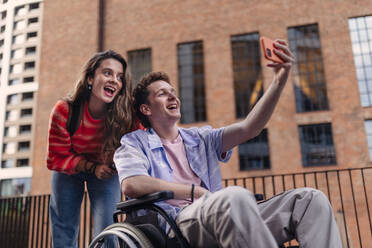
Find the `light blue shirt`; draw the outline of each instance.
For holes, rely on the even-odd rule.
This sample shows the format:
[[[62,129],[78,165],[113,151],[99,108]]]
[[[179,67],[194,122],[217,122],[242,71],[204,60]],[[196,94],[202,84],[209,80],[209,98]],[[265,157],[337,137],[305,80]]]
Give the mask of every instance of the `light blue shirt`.
[[[138,130],[125,135],[121,138],[121,146],[115,151],[114,160],[119,176],[120,183],[125,179],[129,177],[143,175],[150,176],[168,181],[173,183],[173,171],[167,158],[165,150],[159,137],[155,131],[151,128],[145,131],[143,130]],[[202,186],[212,192],[222,189],[222,179],[220,170],[219,161],[226,162],[230,159],[232,151],[228,151],[222,159],[222,136],[224,128],[212,129],[209,125],[201,128],[179,128],[179,132],[183,140],[188,161],[192,170],[202,181]],[[164,202],[156,204],[161,207],[171,216],[175,218],[180,210],[180,208]]]

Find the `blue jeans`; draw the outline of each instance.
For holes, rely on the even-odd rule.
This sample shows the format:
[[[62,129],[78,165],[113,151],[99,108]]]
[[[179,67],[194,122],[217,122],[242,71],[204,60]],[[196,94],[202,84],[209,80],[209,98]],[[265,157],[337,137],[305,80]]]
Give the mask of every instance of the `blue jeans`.
[[[52,248],[67,247],[78,248],[78,235],[80,219],[80,210],[84,192],[85,186],[84,182],[86,182],[92,210],[94,225],[93,233],[96,237],[104,228],[113,223],[112,215],[116,208],[116,203],[120,202],[120,187],[117,173],[108,180],[99,180],[95,175],[91,174],[81,173],[73,175],[68,175],[53,171],[52,174],[52,189],[50,201],[50,214],[52,238]],[[105,240],[105,247],[115,247],[115,238]]]

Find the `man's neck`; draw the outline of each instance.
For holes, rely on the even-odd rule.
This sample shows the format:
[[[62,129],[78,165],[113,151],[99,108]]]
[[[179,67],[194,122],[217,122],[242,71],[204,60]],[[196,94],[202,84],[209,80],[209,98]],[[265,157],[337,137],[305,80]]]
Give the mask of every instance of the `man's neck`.
[[[177,138],[178,134],[178,127],[176,123],[172,123],[174,124],[166,125],[152,125],[152,128],[155,130],[159,137],[167,140],[172,141]]]

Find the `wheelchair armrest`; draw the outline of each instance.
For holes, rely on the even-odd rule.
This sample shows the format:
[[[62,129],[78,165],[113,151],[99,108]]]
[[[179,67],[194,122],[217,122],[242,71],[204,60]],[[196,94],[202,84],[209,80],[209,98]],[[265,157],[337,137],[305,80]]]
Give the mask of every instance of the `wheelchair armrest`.
[[[174,193],[171,191],[159,191],[161,192],[157,192],[145,195],[141,197],[124,201],[117,204],[117,210],[120,210],[125,212],[134,210],[138,208],[139,206],[144,205],[152,204],[156,202],[162,201],[175,198],[174,197]]]

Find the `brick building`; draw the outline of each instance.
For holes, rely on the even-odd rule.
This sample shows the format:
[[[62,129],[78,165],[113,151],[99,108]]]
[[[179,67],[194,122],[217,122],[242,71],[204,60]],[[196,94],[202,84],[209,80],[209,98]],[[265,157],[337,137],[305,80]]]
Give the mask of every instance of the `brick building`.
[[[372,91],[372,0],[317,0],[311,1],[289,0],[246,1],[240,0],[221,1],[175,0],[136,1],[120,0],[95,1],[87,0],[55,0],[44,2],[38,97],[34,140],[32,194],[49,193],[49,173],[45,164],[49,113],[56,101],[67,94],[72,89],[82,64],[97,50],[113,49],[128,57],[134,79],[139,78],[144,72],[161,70],[168,72],[181,97],[183,117],[181,126],[207,125],[215,127],[227,125],[246,115],[272,81],[272,74],[259,50],[259,36],[288,39],[291,48],[296,54],[297,61],[272,118],[263,132],[255,139],[235,149],[229,164],[222,165],[223,178],[319,170],[370,166],[372,152],[372,140],[368,143],[372,133],[372,98],[369,98]]]

